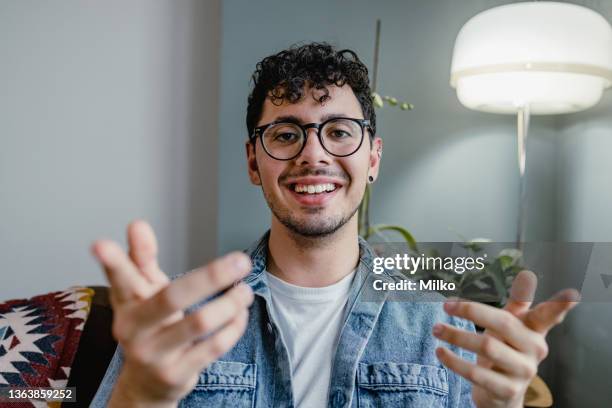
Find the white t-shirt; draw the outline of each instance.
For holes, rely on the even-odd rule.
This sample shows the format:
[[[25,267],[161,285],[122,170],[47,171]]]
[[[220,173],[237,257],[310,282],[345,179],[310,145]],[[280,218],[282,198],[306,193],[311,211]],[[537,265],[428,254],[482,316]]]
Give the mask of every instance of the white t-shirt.
[[[326,407],[331,373],[331,365],[342,323],[341,319],[347,303],[349,291],[356,271],[353,271],[340,281],[329,286],[316,288],[298,286],[285,282],[266,271],[266,275],[272,298],[270,310],[273,319],[277,324],[288,350],[293,380],[292,384],[295,406],[305,408]]]

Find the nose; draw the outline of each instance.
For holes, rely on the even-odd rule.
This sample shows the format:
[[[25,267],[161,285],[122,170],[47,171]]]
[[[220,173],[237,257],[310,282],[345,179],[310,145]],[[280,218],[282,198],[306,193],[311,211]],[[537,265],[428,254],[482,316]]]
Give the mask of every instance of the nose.
[[[295,159],[298,165],[309,164],[323,163],[330,164],[331,157],[327,151],[323,147],[317,135],[317,129],[313,128],[306,129],[306,136],[305,145],[299,156]]]

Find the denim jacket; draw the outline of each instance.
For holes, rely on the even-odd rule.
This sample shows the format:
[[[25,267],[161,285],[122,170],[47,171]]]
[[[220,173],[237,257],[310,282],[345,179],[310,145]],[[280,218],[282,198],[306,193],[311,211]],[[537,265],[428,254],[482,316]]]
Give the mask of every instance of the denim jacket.
[[[359,237],[360,259],[350,292],[333,362],[328,397],[328,407],[472,407],[471,384],[441,364],[435,356],[435,348],[441,343],[432,334],[432,326],[437,322],[444,322],[466,330],[475,330],[472,323],[446,314],[441,307],[443,298],[438,296],[424,300],[417,297],[411,301],[388,300],[385,293],[375,296],[366,294],[375,279],[397,280],[395,273],[387,271],[380,275],[372,273],[372,258],[376,255],[366,241]],[[287,349],[269,312],[270,292],[266,283],[265,272],[269,231],[246,251],[252,260],[253,270],[244,280],[254,291],[255,299],[250,309],[248,326],[243,336],[232,349],[201,372],[196,386],[178,405],[183,408],[202,407],[230,407],[234,408],[273,407],[294,407],[292,392],[292,378]],[[122,350],[118,347],[91,406],[101,408],[106,406],[123,361]],[[467,361],[475,361],[474,354],[450,345],[444,344]]]

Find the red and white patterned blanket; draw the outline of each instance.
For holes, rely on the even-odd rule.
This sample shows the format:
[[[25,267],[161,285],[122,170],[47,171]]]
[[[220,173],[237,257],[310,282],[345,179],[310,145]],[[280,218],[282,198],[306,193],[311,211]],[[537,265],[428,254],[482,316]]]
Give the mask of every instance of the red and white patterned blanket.
[[[85,287],[71,287],[65,291],[49,293],[28,299],[11,300],[0,304],[0,386],[61,388],[66,387],[72,363],[77,350],[81,334],[90,310],[93,290]],[[28,403],[0,403],[0,407],[55,407],[59,403],[34,402]]]

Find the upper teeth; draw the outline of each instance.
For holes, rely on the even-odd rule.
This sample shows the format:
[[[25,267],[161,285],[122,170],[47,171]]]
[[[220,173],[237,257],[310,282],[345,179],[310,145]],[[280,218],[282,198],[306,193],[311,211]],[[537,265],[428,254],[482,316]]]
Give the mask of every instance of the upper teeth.
[[[297,192],[305,192],[309,194],[313,194],[320,193],[324,191],[333,191],[337,187],[332,183],[328,183],[324,184],[309,185],[299,184],[295,184],[294,189]]]

